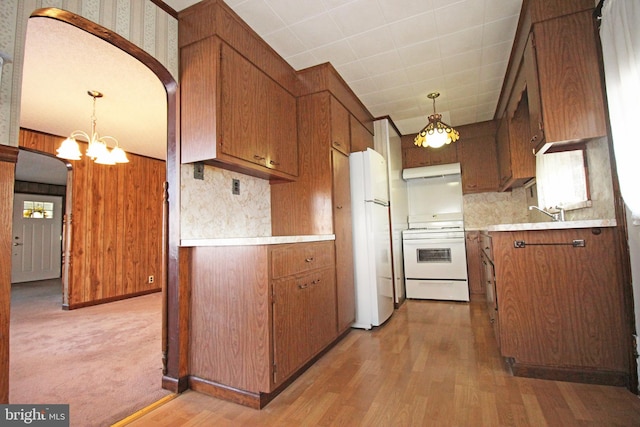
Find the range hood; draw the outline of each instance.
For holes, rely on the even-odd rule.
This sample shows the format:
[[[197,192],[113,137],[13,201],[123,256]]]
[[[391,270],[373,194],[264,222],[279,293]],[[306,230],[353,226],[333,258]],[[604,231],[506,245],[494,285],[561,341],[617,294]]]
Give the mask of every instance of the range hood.
[[[426,178],[447,176],[448,175],[461,174],[460,163],[447,164],[412,168],[403,169],[402,174],[403,179],[406,180]]]

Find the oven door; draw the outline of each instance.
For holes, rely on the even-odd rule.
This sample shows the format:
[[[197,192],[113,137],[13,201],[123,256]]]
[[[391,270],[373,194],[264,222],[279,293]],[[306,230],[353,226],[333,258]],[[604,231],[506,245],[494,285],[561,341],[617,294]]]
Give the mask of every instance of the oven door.
[[[467,270],[465,244],[464,237],[438,238],[403,239],[405,277],[408,279],[442,279],[467,280]]]

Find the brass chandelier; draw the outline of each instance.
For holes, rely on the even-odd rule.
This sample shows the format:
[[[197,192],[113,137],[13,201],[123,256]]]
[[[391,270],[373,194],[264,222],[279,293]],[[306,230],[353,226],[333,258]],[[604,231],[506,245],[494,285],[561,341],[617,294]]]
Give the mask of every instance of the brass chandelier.
[[[449,125],[443,122],[442,121],[442,115],[436,112],[435,99],[441,94],[438,92],[428,93],[427,97],[433,100],[433,114],[428,116],[429,123],[417,134],[414,140],[414,144],[418,146],[427,147],[438,148],[456,141],[459,139],[459,132]]]
[[[88,147],[86,153],[96,164],[114,165],[117,163],[128,163],[129,161],[124,150],[121,149],[116,138],[109,136],[100,136],[97,132],[96,103],[96,99],[103,97],[102,93],[94,90],[90,90],[86,93],[93,98],[93,110],[91,118],[91,135],[79,130],[73,131],[69,137],[63,141],[61,145],[57,150],[57,157],[69,160],[80,160],[82,155],[76,138],[82,138],[88,142]],[[107,140],[113,141],[115,145],[110,151],[107,145]]]

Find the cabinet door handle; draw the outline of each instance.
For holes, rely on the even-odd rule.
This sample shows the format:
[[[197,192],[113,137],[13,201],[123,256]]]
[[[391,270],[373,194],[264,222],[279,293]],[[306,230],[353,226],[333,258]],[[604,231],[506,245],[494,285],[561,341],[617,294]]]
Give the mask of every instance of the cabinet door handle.
[[[538,135],[533,135],[535,136],[531,137],[530,141],[531,143],[535,143],[537,141],[538,137]]]
[[[336,205],[336,209],[342,209],[342,205],[338,205],[337,207]]]
[[[312,257],[308,257],[310,258],[306,258],[305,261],[305,262],[309,263],[314,261],[314,258]]]
[[[265,160],[265,157],[261,156],[256,154],[255,156],[254,154],[254,159],[257,160]]]
[[[311,284],[313,285],[317,284],[321,282],[321,279],[316,279],[314,280],[313,280]]]
[[[342,146],[342,144],[340,142],[336,141],[334,141],[334,145],[338,146]]]
[[[270,160],[269,164],[270,163],[272,165],[276,166],[280,165],[280,163],[273,160]]]
[[[306,289],[309,285],[310,284],[299,284],[298,287],[301,291],[302,290]]]

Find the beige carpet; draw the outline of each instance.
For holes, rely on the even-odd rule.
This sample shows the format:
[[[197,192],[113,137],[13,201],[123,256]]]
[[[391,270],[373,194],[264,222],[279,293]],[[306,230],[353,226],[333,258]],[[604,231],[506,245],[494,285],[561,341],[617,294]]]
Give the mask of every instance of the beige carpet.
[[[109,425],[169,394],[161,388],[162,369],[161,354],[161,294],[157,293],[106,304],[69,311],[61,310],[61,280],[12,284],[10,339],[10,403],[48,404],[61,403],[70,404],[71,426],[85,427]]]

